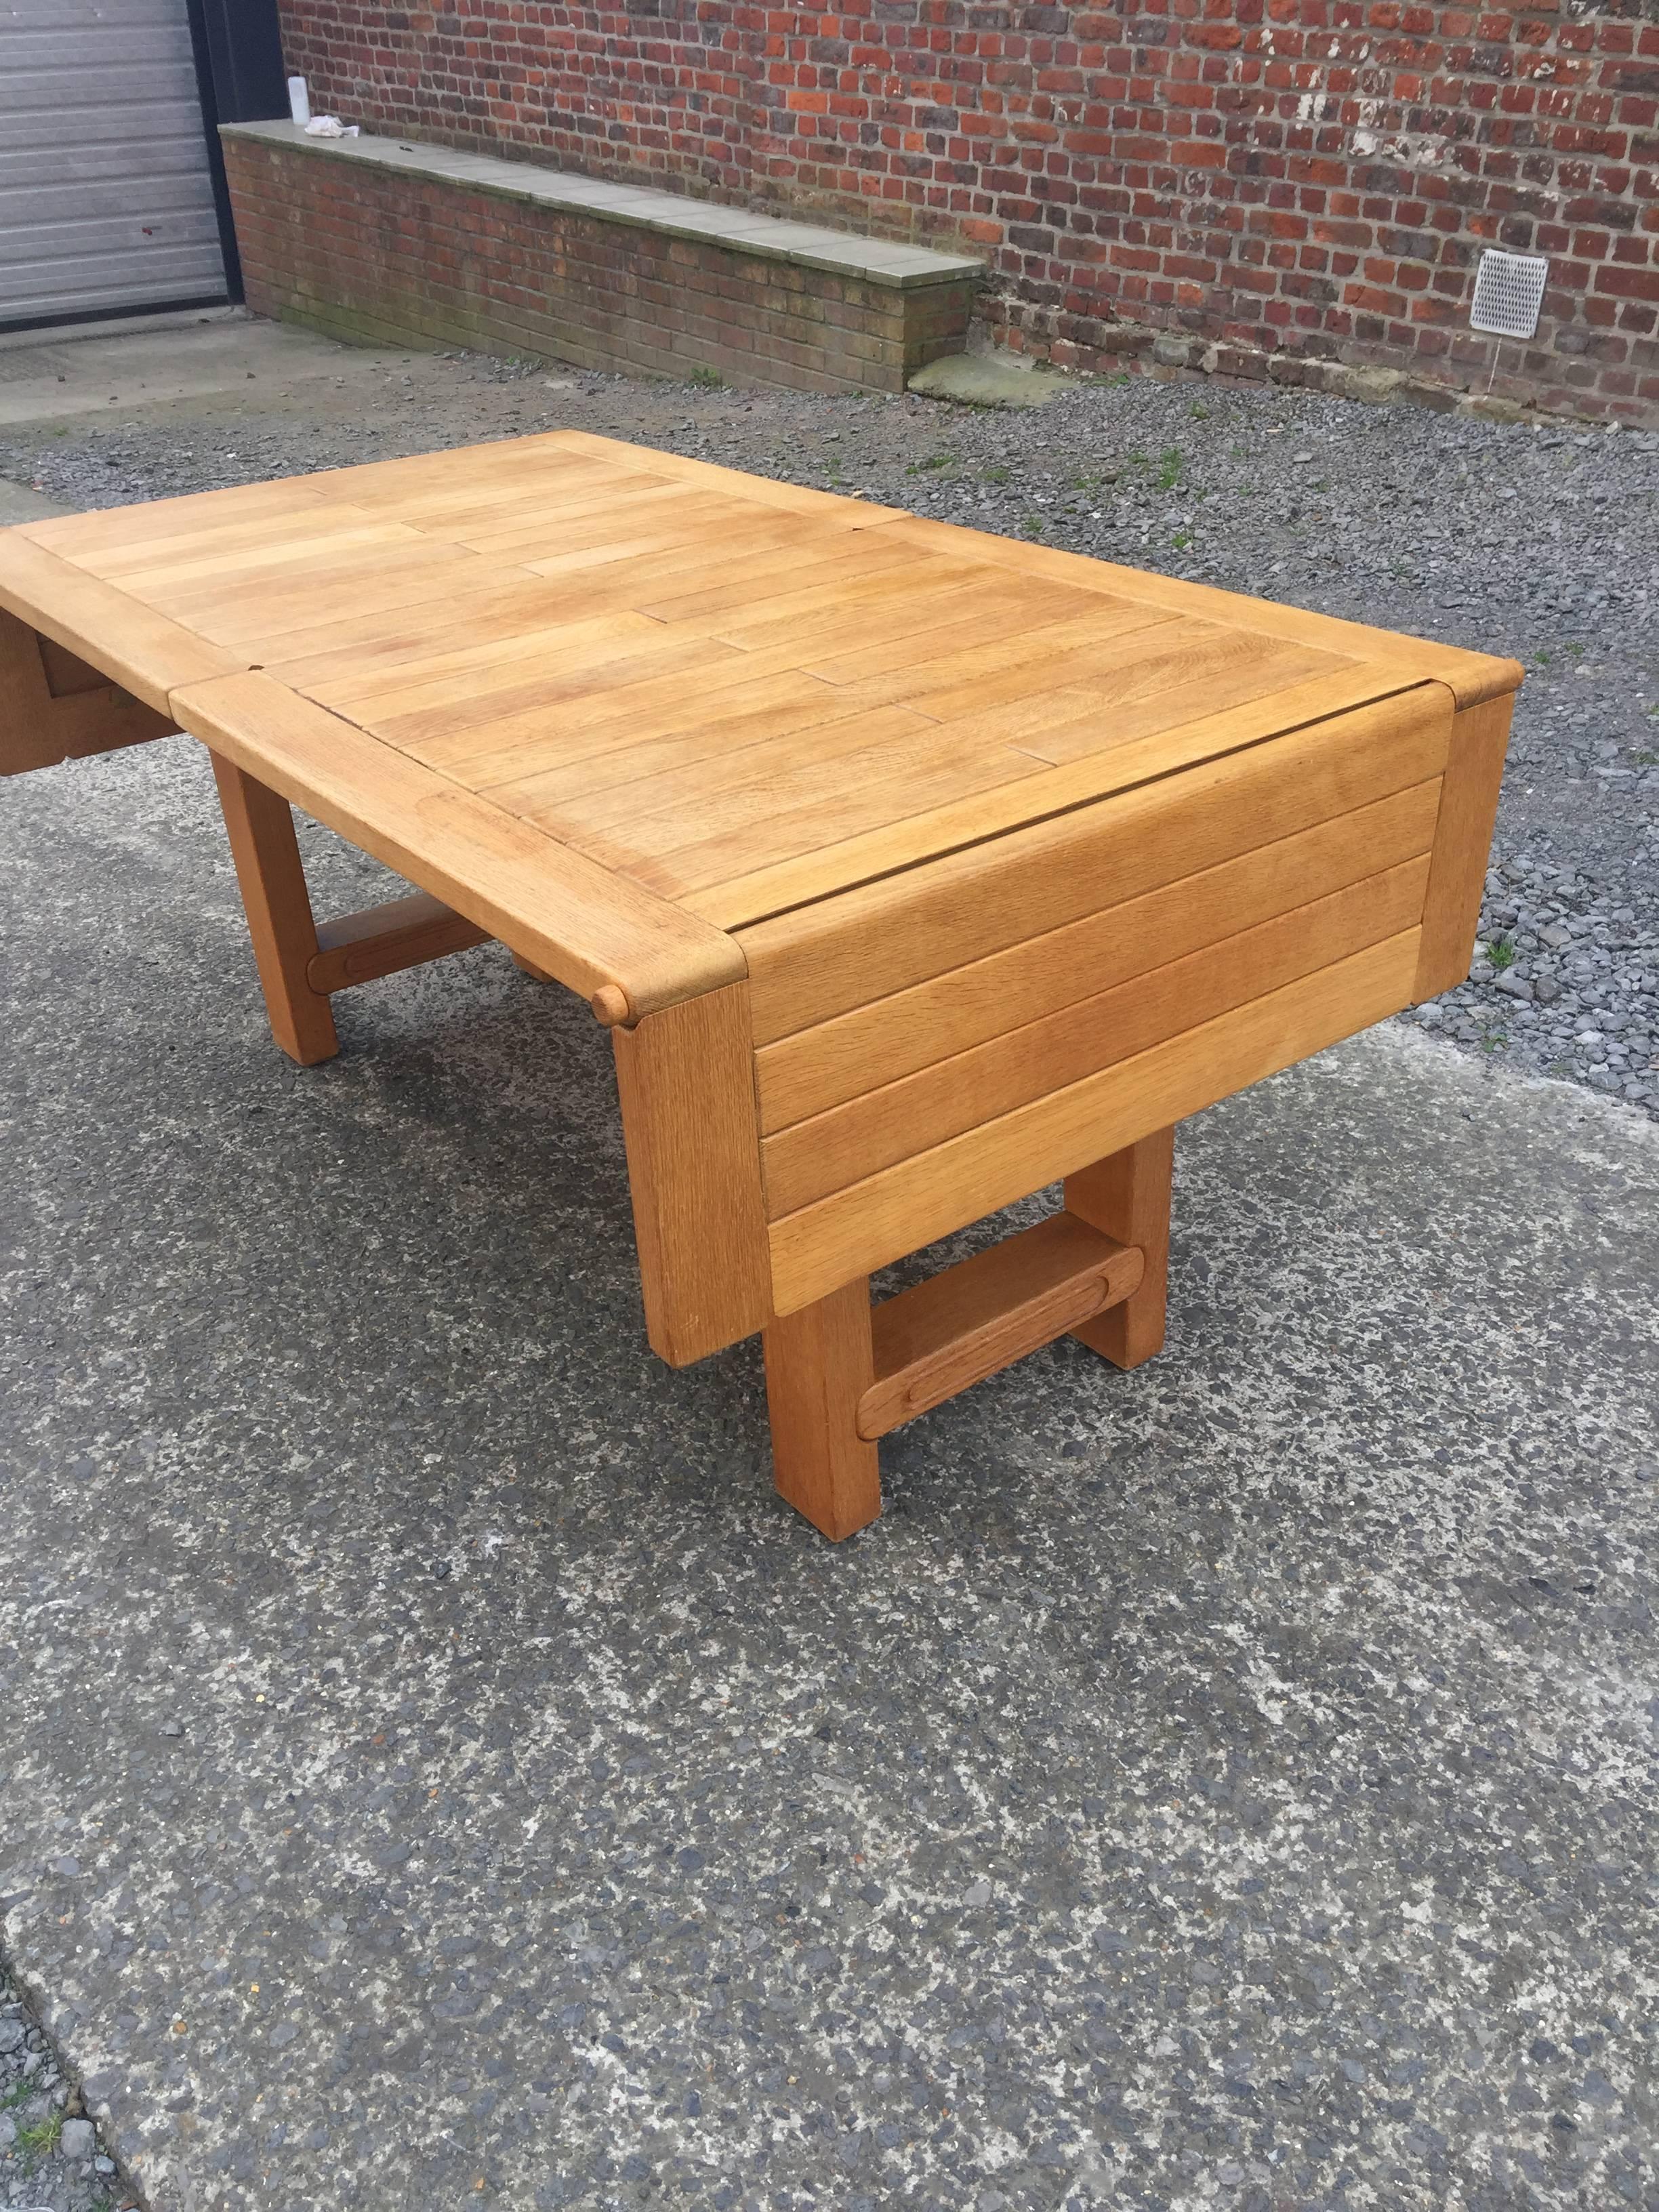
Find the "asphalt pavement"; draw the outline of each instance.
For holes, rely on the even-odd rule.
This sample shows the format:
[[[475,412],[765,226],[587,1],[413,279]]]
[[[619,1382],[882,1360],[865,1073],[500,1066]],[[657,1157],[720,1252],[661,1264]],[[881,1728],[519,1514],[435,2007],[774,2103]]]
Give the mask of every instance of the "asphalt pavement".
[[[1514,1076],[1393,1024],[1200,1117],[1182,1131],[1170,1346],[1128,1376],[1061,1343],[891,1439],[884,1520],[831,1548],[774,1498],[754,1345],[672,1374],[644,1345],[606,1042],[585,1008],[486,948],[351,994],[337,1062],[301,1073],[269,1042],[202,755],[181,738],[0,790],[4,1516],[0,1520],[6,1942],[129,2185],[160,2212],[360,2206],[1027,2207],[1644,2206],[1656,2204],[1652,1867],[1659,1131],[1583,1088]],[[374,871],[313,832],[319,906],[375,896]]]

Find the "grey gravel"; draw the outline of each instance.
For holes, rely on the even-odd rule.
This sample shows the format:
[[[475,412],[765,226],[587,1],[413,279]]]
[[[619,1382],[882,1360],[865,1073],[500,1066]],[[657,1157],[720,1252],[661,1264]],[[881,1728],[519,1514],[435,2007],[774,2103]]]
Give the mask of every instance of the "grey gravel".
[[[27,2206],[38,2212],[114,2212],[134,2201],[120,2180],[115,2162],[102,2154],[95,2126],[82,2115],[81,2090],[64,2081],[48,2040],[3,1959],[0,1957],[0,2205]],[[0,1803],[8,1778],[0,1771]],[[0,1893],[0,1911],[9,1902]]]
[[[1475,961],[1469,982],[1411,1017],[1426,1030],[1556,1075],[1569,1076],[1652,1113],[1659,1109],[1659,920],[1632,904],[1610,906],[1593,880],[1577,870],[1521,859],[1489,873]]]
[[[1659,918],[1659,434],[1492,422],[1282,392],[1133,380],[1063,386],[1041,414],[994,412],[921,398],[838,400],[641,382],[465,356],[411,356],[382,374],[297,383],[292,393],[164,405],[94,427],[86,419],[0,435],[0,471],[70,506],[100,506],[570,424],[1334,613],[1513,656],[1527,665],[1493,855],[1498,869],[1481,933],[1499,960],[1417,1020],[1459,1047],[1524,1068],[1559,1073],[1659,1113],[1655,993]],[[1571,950],[1522,943],[1558,920],[1573,927]]]

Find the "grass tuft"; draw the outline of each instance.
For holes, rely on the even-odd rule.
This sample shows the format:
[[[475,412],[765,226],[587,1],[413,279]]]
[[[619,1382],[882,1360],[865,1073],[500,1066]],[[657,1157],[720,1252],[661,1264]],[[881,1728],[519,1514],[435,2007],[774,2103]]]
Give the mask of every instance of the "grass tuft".
[[[56,2150],[61,2139],[64,2125],[64,2114],[54,2108],[39,2120],[18,2128],[15,2139],[19,2149],[31,2166]]]

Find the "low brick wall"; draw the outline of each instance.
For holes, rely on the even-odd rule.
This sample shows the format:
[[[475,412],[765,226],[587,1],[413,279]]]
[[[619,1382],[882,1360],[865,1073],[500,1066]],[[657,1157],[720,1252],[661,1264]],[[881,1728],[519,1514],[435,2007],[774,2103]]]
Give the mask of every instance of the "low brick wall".
[[[287,123],[226,126],[222,136],[249,307],[357,341],[463,344],[486,351],[532,352],[589,367],[684,375],[701,367],[736,382],[830,392],[902,391],[908,376],[937,356],[963,349],[981,267],[969,259],[452,149],[390,141],[310,139]]]

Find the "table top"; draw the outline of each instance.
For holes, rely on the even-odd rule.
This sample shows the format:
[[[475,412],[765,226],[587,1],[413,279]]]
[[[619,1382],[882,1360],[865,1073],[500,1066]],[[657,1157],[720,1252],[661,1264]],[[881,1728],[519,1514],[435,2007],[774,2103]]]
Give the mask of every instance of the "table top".
[[[1515,688],[1516,665],[571,431],[51,520],[0,533],[0,603],[581,990],[619,986],[636,1014],[741,976],[747,926],[1425,682],[1445,684],[1462,708]]]

